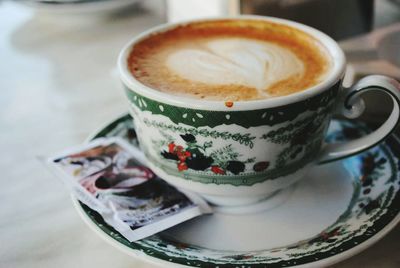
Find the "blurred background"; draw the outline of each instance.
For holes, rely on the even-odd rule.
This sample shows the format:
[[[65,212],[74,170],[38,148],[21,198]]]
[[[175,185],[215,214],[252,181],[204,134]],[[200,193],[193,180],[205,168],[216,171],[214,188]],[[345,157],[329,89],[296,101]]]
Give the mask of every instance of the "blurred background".
[[[349,85],[360,77],[370,74],[384,74],[400,79],[400,0],[176,0],[21,0],[10,1],[0,0],[0,144],[1,148],[0,165],[2,170],[0,200],[0,267],[153,267],[140,261],[136,262],[101,241],[80,221],[73,208],[64,186],[41,166],[37,158],[83,142],[89,134],[116,117],[126,112],[127,108],[116,68],[116,62],[119,51],[133,37],[146,29],[165,22],[201,17],[253,14],[281,17],[304,23],[321,30],[336,39],[344,50],[348,59],[348,70],[345,83]],[[398,227],[381,241],[366,251],[334,267],[399,267],[400,257],[397,251],[400,232]],[[368,109],[362,117],[374,126],[379,125],[391,109],[391,101],[382,95],[371,92],[366,97]]]

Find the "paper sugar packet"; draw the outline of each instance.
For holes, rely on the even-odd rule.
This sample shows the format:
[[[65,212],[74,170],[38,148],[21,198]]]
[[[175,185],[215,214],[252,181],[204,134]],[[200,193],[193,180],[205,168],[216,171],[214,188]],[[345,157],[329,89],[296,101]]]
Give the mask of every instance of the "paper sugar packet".
[[[195,194],[181,191],[170,185],[158,177],[145,165],[146,159],[141,151],[118,138],[101,138],[84,145],[68,150],[49,158],[48,163],[70,188],[75,196],[82,202],[100,214],[108,224],[112,226],[127,239],[132,242],[154,234],[205,213],[210,213],[211,209],[205,201]]]

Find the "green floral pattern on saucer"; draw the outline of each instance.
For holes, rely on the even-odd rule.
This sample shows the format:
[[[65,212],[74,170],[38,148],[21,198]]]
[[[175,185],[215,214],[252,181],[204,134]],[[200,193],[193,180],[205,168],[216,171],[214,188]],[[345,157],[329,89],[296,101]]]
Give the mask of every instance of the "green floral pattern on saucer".
[[[359,155],[343,160],[343,164],[353,177],[353,195],[346,211],[330,226],[314,237],[287,246],[262,250],[245,252],[213,250],[169,240],[161,235],[155,235],[137,242],[131,243],[103,221],[100,215],[83,204],[79,204],[92,222],[103,232],[129,249],[140,251],[149,256],[169,262],[198,267],[285,267],[316,262],[344,253],[354,248],[372,238],[390,224],[399,219],[400,205],[400,178],[399,174],[400,162],[400,140],[393,134],[386,142]],[[349,140],[363,135],[369,130],[362,125],[344,121],[334,120],[330,132],[326,139],[328,142]],[[135,146],[137,145],[136,137],[130,116],[126,115],[115,121],[98,133],[95,137],[121,136]],[[265,138],[273,139],[277,134],[266,134]],[[226,163],[222,161],[220,165],[221,170],[225,170]],[[194,142],[191,136],[184,136],[190,141]],[[192,146],[204,146],[204,144],[196,144]],[[261,168],[267,164],[258,164]],[[175,149],[170,144],[171,152]],[[187,151],[186,147],[181,151]]]

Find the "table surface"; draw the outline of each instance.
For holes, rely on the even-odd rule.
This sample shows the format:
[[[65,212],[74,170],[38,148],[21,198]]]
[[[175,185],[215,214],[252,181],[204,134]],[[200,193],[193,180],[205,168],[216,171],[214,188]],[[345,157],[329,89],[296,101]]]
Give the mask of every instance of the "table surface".
[[[72,18],[61,15],[51,16],[35,13],[32,9],[9,2],[0,2],[0,83],[1,87],[0,108],[0,144],[1,148],[0,165],[4,172],[0,180],[3,186],[0,195],[0,267],[153,267],[145,262],[127,256],[103,241],[82,222],[72,205],[69,194],[63,184],[46,170],[40,160],[50,154],[80,143],[101,125],[126,111],[126,103],[118,79],[116,68],[116,58],[122,46],[138,33],[165,20],[159,13],[145,8],[127,11],[117,16],[77,16]],[[400,267],[400,257],[399,251],[400,229],[398,226],[384,238],[363,252],[334,266],[339,268],[356,267]]]

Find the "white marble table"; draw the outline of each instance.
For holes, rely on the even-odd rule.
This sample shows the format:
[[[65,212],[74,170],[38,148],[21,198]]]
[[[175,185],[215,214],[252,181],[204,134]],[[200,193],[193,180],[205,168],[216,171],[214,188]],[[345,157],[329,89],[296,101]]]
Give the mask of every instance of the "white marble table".
[[[69,19],[60,15],[51,17],[34,13],[31,9],[8,2],[0,2],[0,146],[1,150],[0,165],[4,172],[1,177],[0,206],[0,267],[97,267],[154,267],[125,255],[104,242],[85,226],[74,210],[68,193],[62,183],[48,172],[39,161],[40,157],[81,142],[95,129],[126,110],[124,98],[115,70],[116,58],[121,47],[134,35],[145,29],[162,22],[163,18],[154,12],[142,8],[140,12],[130,11],[119,17],[113,16],[103,17],[79,16]],[[400,257],[398,253],[400,237],[400,228],[398,227],[386,237],[359,255],[336,265],[333,267],[400,267]]]

